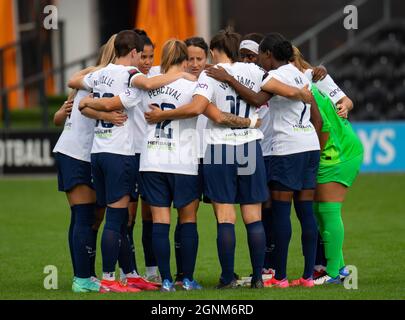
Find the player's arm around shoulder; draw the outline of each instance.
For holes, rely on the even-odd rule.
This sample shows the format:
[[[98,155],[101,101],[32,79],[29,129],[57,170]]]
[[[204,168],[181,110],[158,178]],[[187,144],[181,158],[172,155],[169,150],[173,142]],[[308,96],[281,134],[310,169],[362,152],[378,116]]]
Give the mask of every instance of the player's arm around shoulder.
[[[214,104],[210,103],[205,110],[204,115],[218,125],[233,128],[259,128],[261,124],[261,119],[255,117],[253,121],[249,118],[245,118],[237,116],[233,114],[221,111]]]
[[[62,126],[67,118],[69,117],[72,111],[73,105],[73,100],[66,100],[59,110],[55,112],[53,121],[56,127],[57,126]]]
[[[196,77],[186,72],[181,72],[173,74],[169,74],[157,75],[149,78],[142,74],[143,73],[137,72],[130,80],[130,84],[132,87],[141,89],[147,91],[157,89],[161,87],[169,84],[175,81],[183,78],[184,79],[192,81],[197,81]]]
[[[82,89],[87,90],[92,89],[91,78],[93,77],[93,73],[96,69],[96,67],[89,67],[87,68],[75,73],[69,80],[68,83],[68,87],[79,90]]]
[[[149,124],[153,124],[161,122],[166,120],[170,120],[187,119],[195,117],[203,113],[208,106],[209,102],[206,98],[200,95],[194,95],[192,102],[175,109],[169,110],[162,110],[156,106],[150,105],[149,107],[151,111],[145,113],[145,119]]]
[[[306,85],[301,89],[297,88],[284,83],[280,80],[275,77],[271,75],[264,79],[262,85],[262,90],[272,94],[284,97],[288,99],[300,101],[307,103],[311,103],[312,99],[312,95],[308,88],[310,85]]]
[[[102,120],[107,122],[112,123],[116,126],[122,126],[127,121],[128,117],[124,112],[120,111],[104,112],[106,111],[99,111],[89,108],[84,108],[82,112],[83,115],[91,119],[98,120]]]
[[[120,96],[116,96],[111,98],[94,98],[93,95],[89,95],[81,100],[79,104],[79,110],[83,113],[82,111],[86,108],[95,109],[93,110],[100,111],[110,112],[112,111],[119,110],[123,109],[123,105]]]
[[[242,84],[238,81],[221,66],[215,66],[207,69],[206,72],[208,76],[220,82],[226,83],[232,87],[243,99],[245,101],[251,105],[251,106],[260,107],[268,101],[272,96],[266,92],[262,91],[258,92],[258,93],[248,88]]]

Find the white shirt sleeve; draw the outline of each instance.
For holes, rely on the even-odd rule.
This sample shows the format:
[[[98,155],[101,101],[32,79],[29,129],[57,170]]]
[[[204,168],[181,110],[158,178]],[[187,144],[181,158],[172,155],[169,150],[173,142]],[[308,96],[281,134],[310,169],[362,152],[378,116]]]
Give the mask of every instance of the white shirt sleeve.
[[[146,76],[140,71],[136,68],[132,68],[134,69],[129,70],[129,79],[128,84],[129,82],[129,87],[135,88],[137,88],[133,86],[132,80],[133,81],[136,77],[142,76],[146,78]]]
[[[147,76],[150,77],[154,76],[162,74],[161,73],[161,67],[159,66],[153,66],[150,70]]]
[[[312,72],[314,71],[311,69],[306,69],[304,72],[304,74],[309,81],[312,82],[313,76]]]
[[[199,77],[197,86],[192,96],[196,95],[200,95],[204,97],[211,102],[213,101],[214,95],[214,85],[213,80],[206,75],[206,74],[204,70]]]
[[[324,79],[314,83],[318,89],[328,95],[331,100],[335,104],[341,99],[346,96],[346,95],[333,80],[328,74]]]
[[[83,86],[86,91],[92,91],[95,86],[95,81],[97,78],[97,72],[92,72],[88,74],[83,78]]]
[[[280,76],[274,71],[270,71],[263,76],[265,76],[261,84],[261,88],[263,88],[267,82],[268,82],[273,78],[280,81],[284,83],[284,82]]]
[[[335,104],[341,99],[346,96],[346,95],[333,80],[328,74],[324,79],[314,83],[312,81],[313,78],[312,69],[307,69],[304,73],[305,75],[312,84],[316,86],[319,90],[328,95],[328,96],[332,101]]]
[[[124,92],[119,95],[120,100],[124,107],[124,108],[129,109],[138,106],[139,104],[142,100],[142,93],[139,89],[133,88],[127,88]]]

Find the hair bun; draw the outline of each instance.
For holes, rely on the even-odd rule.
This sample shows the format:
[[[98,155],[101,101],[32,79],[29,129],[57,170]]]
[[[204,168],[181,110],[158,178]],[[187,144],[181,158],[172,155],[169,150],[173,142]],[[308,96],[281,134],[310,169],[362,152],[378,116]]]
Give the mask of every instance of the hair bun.
[[[283,40],[275,44],[274,48],[273,53],[276,59],[283,61],[290,61],[293,56],[293,48],[291,43],[287,40]]]
[[[134,30],[138,35],[143,36],[147,36],[147,34],[145,30],[141,29],[134,29]]]

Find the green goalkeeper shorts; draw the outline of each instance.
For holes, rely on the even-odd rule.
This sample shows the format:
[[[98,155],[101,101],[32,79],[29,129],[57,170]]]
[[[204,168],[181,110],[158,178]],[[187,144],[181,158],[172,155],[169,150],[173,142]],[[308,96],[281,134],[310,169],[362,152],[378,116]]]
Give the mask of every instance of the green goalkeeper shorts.
[[[318,170],[317,181],[318,184],[323,184],[331,182],[335,182],[340,183],[347,187],[350,187],[359,173],[363,160],[363,154],[362,154],[352,159],[347,161],[332,165],[320,165]]]

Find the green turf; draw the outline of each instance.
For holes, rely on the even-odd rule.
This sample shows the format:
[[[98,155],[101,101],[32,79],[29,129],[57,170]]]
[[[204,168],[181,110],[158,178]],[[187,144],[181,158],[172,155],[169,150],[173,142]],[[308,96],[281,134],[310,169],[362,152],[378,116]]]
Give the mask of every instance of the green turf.
[[[199,226],[200,243],[196,271],[196,277],[206,289],[199,292],[177,292],[169,294],[154,292],[144,292],[136,294],[72,294],[71,289],[71,269],[67,243],[67,234],[69,209],[63,194],[56,191],[56,179],[25,180],[21,179],[0,180],[0,299],[177,299],[352,299],[405,299],[405,279],[403,275],[405,262],[405,213],[402,200],[405,188],[405,175],[361,175],[349,193],[344,209],[344,218],[346,231],[345,250],[346,263],[357,266],[359,275],[358,290],[347,290],[342,286],[321,287],[310,289],[299,288],[279,289],[270,288],[261,290],[240,289],[220,292],[212,289],[217,283],[219,275],[219,266],[216,250],[216,223],[210,206],[203,206],[199,212]],[[300,277],[303,266],[303,259],[300,248],[300,231],[293,213],[293,237],[290,247],[288,266],[289,279]],[[245,229],[239,217],[237,227],[236,273],[247,276],[250,272]],[[43,286],[45,275],[43,271],[46,265],[55,265],[58,269],[58,290],[46,290]],[[141,224],[138,216],[135,233],[137,260],[140,271],[144,273],[143,255],[141,244]],[[97,257],[97,268],[99,273],[101,268],[100,250]],[[174,230],[172,226],[171,237]]]

